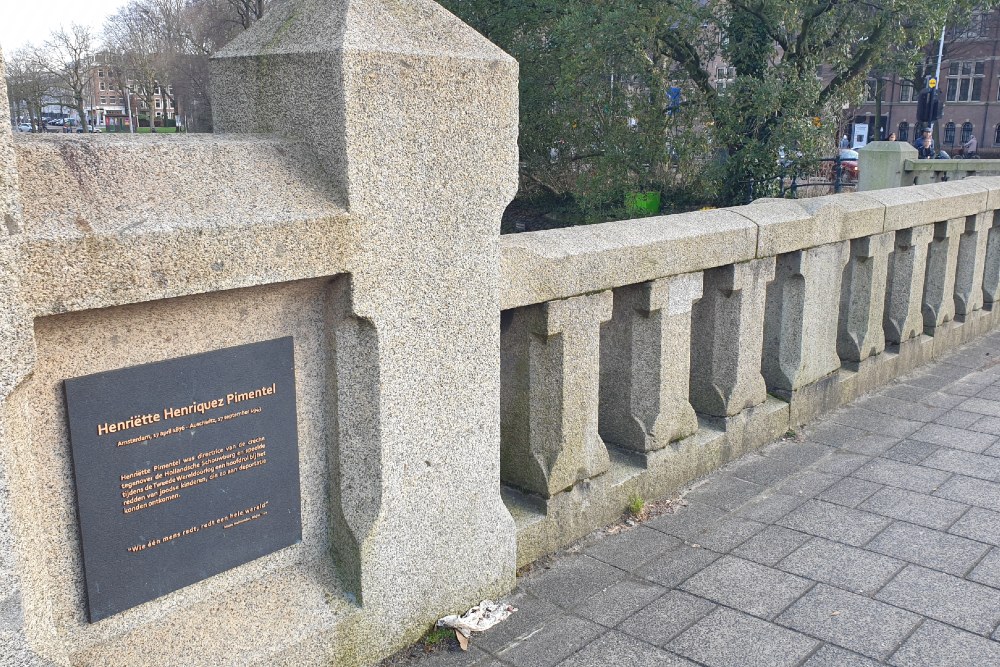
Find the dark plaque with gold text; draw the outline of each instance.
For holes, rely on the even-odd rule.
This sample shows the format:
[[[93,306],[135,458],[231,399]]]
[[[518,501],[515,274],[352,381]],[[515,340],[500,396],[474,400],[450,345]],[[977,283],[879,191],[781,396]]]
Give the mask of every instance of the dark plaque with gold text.
[[[65,385],[90,621],[96,621],[290,545],[301,540],[300,497],[292,337],[288,337],[65,380]]]

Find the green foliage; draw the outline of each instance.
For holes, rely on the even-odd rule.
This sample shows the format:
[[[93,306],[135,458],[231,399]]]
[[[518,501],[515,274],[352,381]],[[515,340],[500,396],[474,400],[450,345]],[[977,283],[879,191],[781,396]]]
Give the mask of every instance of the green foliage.
[[[515,57],[520,62],[522,198],[559,203],[559,215],[569,220],[591,222],[629,216],[623,203],[628,192],[660,190],[665,212],[741,202],[767,194],[767,183],[777,183],[786,160],[794,158],[803,169],[834,150],[843,104],[856,98],[866,77],[875,70],[915,72],[921,47],[934,39],[944,21],[960,26],[980,3],[967,0],[526,0],[441,0],[442,4]],[[716,85],[717,67],[735,67],[735,78],[725,88]],[[679,106],[668,94],[672,87],[682,90]]]
[[[438,627],[435,626],[424,635],[422,642],[426,647],[434,647],[441,643],[449,640],[455,636],[455,632],[452,628]]]
[[[641,517],[645,508],[645,500],[641,495],[635,494],[630,497],[628,502],[627,509],[630,515],[634,517]]]

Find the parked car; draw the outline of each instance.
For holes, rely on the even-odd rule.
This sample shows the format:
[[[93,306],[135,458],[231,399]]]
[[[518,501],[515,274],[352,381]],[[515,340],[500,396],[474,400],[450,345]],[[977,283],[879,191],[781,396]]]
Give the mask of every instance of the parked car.
[[[841,169],[841,180],[848,182],[857,180],[859,172],[858,167],[858,163],[859,155],[857,151],[850,149],[839,149],[839,157]],[[826,158],[822,164],[822,174],[824,178],[833,181],[835,174],[836,162],[834,158]]]
[[[17,127],[18,132],[32,132],[34,127],[29,123],[20,123]]]
[[[103,131],[99,128],[92,125],[88,127],[88,133],[100,133]],[[84,133],[83,127],[77,127],[75,131],[78,133]]]
[[[839,156],[843,177],[848,180],[857,180],[859,175],[858,166],[859,155],[857,151],[850,149],[839,149]]]

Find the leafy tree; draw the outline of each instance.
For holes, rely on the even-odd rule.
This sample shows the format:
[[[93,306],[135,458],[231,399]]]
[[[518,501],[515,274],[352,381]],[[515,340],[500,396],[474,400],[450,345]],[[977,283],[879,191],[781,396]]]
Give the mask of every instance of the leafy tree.
[[[874,69],[914,71],[921,46],[931,41],[946,20],[960,21],[982,2],[961,0],[441,0],[444,5],[520,61],[522,196],[552,197],[589,221],[622,215],[622,193],[637,189],[660,189],[675,206],[690,208],[698,204],[734,204],[767,194],[780,177],[785,161],[799,153],[805,165],[833,149],[842,105],[859,94],[865,77]]]

